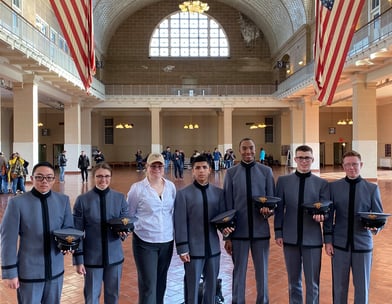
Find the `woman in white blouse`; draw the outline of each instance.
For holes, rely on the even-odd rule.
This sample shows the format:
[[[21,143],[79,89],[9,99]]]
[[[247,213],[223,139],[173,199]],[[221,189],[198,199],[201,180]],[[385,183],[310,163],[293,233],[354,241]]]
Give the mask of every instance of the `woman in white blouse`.
[[[133,253],[138,274],[139,304],[163,304],[167,278],[167,274],[173,253],[173,243],[174,233],[173,218],[174,202],[176,194],[176,189],[174,184],[163,177],[164,171],[164,160],[162,155],[158,153],[153,153],[148,156],[146,167],[146,177],[141,181],[133,184],[128,192],[127,199],[131,217],[136,217],[135,228],[133,234]]]

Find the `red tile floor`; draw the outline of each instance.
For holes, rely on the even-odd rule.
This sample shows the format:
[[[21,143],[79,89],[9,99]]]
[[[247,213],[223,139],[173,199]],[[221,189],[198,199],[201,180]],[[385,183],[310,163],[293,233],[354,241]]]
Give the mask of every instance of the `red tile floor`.
[[[392,302],[389,298],[392,294],[392,243],[391,239],[392,229],[392,222],[387,224],[385,229],[374,238],[375,244],[370,295],[370,304],[383,304]],[[271,240],[269,270],[269,286],[270,304],[288,303],[287,280],[285,267],[281,249]],[[123,273],[121,288],[120,304],[137,303],[138,296],[136,271],[132,255],[131,240],[127,239],[123,244],[126,256]],[[62,304],[83,303],[83,278],[75,273],[70,256],[65,258],[66,267],[62,300]],[[174,253],[169,272],[165,302],[167,304],[178,304],[183,302],[183,267],[178,256]],[[134,168],[115,168],[113,175],[111,187],[125,194],[128,192],[130,185],[144,177],[142,172],[137,173]],[[87,184],[82,184],[79,174],[66,174],[65,183],[55,183],[54,190],[66,193],[71,199],[72,204],[75,200],[76,196],[86,191],[92,187],[91,181]],[[381,191],[385,212],[392,212],[392,170],[378,170],[378,181]],[[323,253],[323,258],[321,274],[320,304],[331,304],[331,270],[329,257]],[[220,277],[223,281],[223,293],[226,303],[231,303],[231,279],[232,263],[230,258],[222,248]],[[248,269],[246,303],[255,303],[255,295],[256,295],[253,266],[250,258],[250,264]],[[10,304],[16,303],[15,291],[8,288],[0,281],[0,304]],[[332,181],[343,176],[340,168],[330,167],[321,169],[320,176]],[[185,170],[184,180],[175,181],[171,172],[165,176],[174,181],[178,190],[191,182],[190,170]],[[225,170],[216,173],[212,173],[210,182],[219,186],[222,185]],[[0,195],[0,221],[7,205],[8,195]],[[273,167],[275,177],[290,172],[286,167]],[[352,287],[350,287],[349,303],[353,303]],[[270,218],[271,228],[272,229],[272,218]]]

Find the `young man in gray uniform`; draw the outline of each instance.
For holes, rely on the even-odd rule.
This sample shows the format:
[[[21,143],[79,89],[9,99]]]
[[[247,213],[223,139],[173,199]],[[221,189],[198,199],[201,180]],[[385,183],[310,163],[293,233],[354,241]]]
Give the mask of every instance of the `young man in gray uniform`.
[[[209,185],[209,178],[211,171],[210,165],[205,156],[198,156],[193,160],[192,167],[192,174],[194,178],[194,182],[181,190],[178,191],[176,195],[174,214],[175,237],[177,252],[184,263],[185,273],[185,303],[190,304],[196,304],[200,303],[198,296],[198,289],[201,276],[203,275],[204,279],[204,286],[203,303],[208,304],[215,304],[216,284],[219,271],[220,255],[220,242],[215,225],[210,222],[211,219],[225,210],[223,190],[213,185]]]
[[[124,259],[121,237],[125,238],[128,233],[122,232],[115,234],[109,228],[108,221],[112,219],[121,218],[127,218],[129,214],[128,205],[123,194],[113,190],[109,187],[112,175],[112,168],[106,163],[98,163],[93,169],[93,175],[95,183],[95,187],[86,193],[77,197],[74,207],[73,212],[75,228],[85,232],[85,237],[80,245],[80,250],[74,254],[74,261],[77,273],[85,276],[84,292],[85,304],[98,304],[103,284],[104,286],[104,303],[117,304],[119,300],[119,295],[120,283],[122,272],[122,266]]]
[[[327,254],[332,257],[333,291],[333,304],[346,304],[348,295],[350,267],[351,268],[354,288],[354,303],[367,304],[368,300],[372,259],[373,240],[371,230],[364,228],[359,217],[358,212],[376,212],[381,213],[383,209],[378,186],[363,179],[360,175],[360,171],[363,165],[360,154],[355,151],[348,151],[343,156],[343,168],[347,176],[330,184],[331,198],[333,202],[333,208],[329,217],[324,224],[324,234],[325,250]]]
[[[281,176],[278,178],[276,188],[276,196],[281,198],[275,211],[274,225],[276,245],[283,247],[283,249],[288,277],[289,295],[289,304],[303,303],[302,284],[302,271],[303,269],[306,285],[306,304],[313,304],[319,303],[319,286],[321,263],[321,258],[323,242],[320,221],[324,220],[324,215],[316,215],[306,214],[303,204],[310,204],[329,200],[329,191],[328,182],[311,173],[311,165],[314,161],[312,148],[306,145],[302,145],[296,148],[294,159],[297,164],[297,168],[295,172],[289,175]]]
[[[8,287],[17,290],[18,304],[29,304],[33,303],[52,304],[60,303],[63,282],[64,266],[64,254],[70,252],[61,252],[57,247],[53,232],[55,230],[73,227],[73,220],[68,196],[51,191],[55,178],[53,166],[47,162],[42,162],[35,165],[32,172],[33,189],[21,195],[11,198],[8,203],[1,226],[1,245],[2,277]]]
[[[251,138],[245,138],[240,141],[239,148],[239,152],[241,156],[241,162],[227,170],[224,181],[224,191],[227,209],[236,209],[237,225],[235,230],[225,242],[225,248],[228,254],[232,256],[234,266],[233,271],[232,302],[238,304],[245,304],[245,286],[249,252],[251,250],[256,279],[257,297],[256,304],[269,303],[268,290],[268,265],[270,230],[268,221],[268,217],[272,212],[268,208],[256,209],[253,202],[253,196],[274,196],[275,188],[273,174],[271,168],[256,162],[255,159],[255,144]]]

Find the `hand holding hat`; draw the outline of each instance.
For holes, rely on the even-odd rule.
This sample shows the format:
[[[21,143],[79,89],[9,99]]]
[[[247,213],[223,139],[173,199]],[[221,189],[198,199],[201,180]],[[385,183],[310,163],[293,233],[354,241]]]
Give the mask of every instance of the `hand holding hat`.
[[[266,219],[272,215],[273,215],[274,211],[274,210],[277,206],[278,202],[282,201],[279,197],[265,196],[254,196],[253,199],[255,207],[263,216]]]
[[[53,231],[54,238],[57,244],[57,246],[63,254],[67,254],[72,253],[78,249],[79,245],[80,242],[84,235],[84,232],[76,229],[71,228],[68,228],[64,229],[60,229]]]
[[[383,228],[386,223],[387,219],[387,218],[392,215],[387,213],[367,212],[357,212],[360,217],[360,219],[364,228],[372,231],[373,234],[377,234],[377,232]]]
[[[215,224],[216,228],[222,232],[223,233],[224,229],[226,232],[228,227],[232,231],[235,229],[236,225],[236,209],[232,209],[219,214],[209,221],[214,224]]]
[[[332,204],[332,201],[328,200],[323,200],[325,201],[319,201],[310,203],[306,203],[302,205],[306,213],[312,215],[314,220],[318,222],[321,222],[327,219],[329,215],[330,208]]]

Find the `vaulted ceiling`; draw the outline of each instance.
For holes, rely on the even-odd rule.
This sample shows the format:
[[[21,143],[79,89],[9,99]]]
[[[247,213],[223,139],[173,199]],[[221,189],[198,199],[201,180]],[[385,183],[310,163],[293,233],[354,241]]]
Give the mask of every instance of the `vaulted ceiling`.
[[[314,1],[310,0],[211,0],[213,1],[204,0],[203,2],[212,3],[223,3],[234,8],[250,18],[261,30],[269,43],[271,54],[275,53],[300,27],[307,23],[313,18],[314,10]],[[160,0],[93,0],[94,20],[94,25],[96,48],[101,54],[105,54],[111,38],[117,29],[124,21],[137,11],[147,6],[154,5],[159,5]],[[166,2],[171,1],[175,6],[183,1],[176,0],[163,0]],[[207,12],[213,15],[213,10]]]

